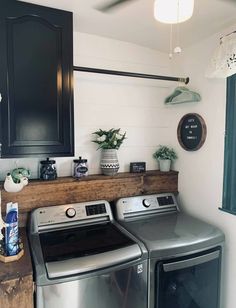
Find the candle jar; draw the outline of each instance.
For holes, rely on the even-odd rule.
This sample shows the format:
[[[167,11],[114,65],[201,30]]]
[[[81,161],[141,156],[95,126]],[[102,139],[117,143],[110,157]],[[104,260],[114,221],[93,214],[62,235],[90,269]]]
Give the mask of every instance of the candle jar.
[[[81,178],[88,175],[88,168],[87,159],[82,159],[80,156],[79,159],[77,159],[73,160],[72,173],[73,177],[76,178]]]
[[[57,178],[56,161],[54,160],[50,160],[48,157],[46,160],[42,161],[40,161],[40,172],[39,170],[40,175],[40,179],[45,180],[55,180]]]

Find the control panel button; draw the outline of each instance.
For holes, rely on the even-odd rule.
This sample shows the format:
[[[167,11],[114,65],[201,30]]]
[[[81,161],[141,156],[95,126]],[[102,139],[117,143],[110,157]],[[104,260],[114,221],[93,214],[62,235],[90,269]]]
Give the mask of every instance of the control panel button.
[[[75,217],[76,213],[76,210],[73,208],[68,208],[66,211],[66,215],[68,218],[72,218]]]
[[[142,203],[143,203],[144,206],[148,208],[149,206],[150,208],[151,202],[151,201],[147,199],[144,199]]]

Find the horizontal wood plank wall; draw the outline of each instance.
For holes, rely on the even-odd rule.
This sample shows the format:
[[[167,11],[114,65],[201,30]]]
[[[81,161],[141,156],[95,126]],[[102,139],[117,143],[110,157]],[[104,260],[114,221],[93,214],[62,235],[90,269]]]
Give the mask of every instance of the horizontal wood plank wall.
[[[104,199],[109,201],[113,201],[122,197],[146,194],[168,192],[178,193],[178,172],[174,171],[167,172],[153,171],[149,171],[141,174],[135,173],[120,173],[114,176],[92,175],[77,181],[71,177],[59,178],[54,181],[46,181],[32,180],[20,193],[9,193],[3,190],[2,191],[2,207],[4,213],[6,203],[11,201],[19,203],[20,225],[24,226],[25,225],[28,214],[32,209],[44,206],[48,206]]]

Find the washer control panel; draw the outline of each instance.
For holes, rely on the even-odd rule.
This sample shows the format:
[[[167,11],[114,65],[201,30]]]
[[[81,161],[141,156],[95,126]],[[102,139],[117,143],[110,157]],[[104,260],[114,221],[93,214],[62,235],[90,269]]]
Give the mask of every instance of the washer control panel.
[[[88,205],[86,207],[86,212],[87,216],[95,215],[104,214],[106,213],[106,207],[104,203],[98,203],[100,204]]]
[[[113,220],[113,218],[111,210],[110,205],[107,201],[103,200],[99,200],[99,201],[79,203],[62,205],[46,207],[36,209],[32,214],[33,215],[35,228],[39,228],[43,226],[50,225],[60,224],[74,222],[79,222],[83,223],[89,220],[94,222],[102,220],[100,219],[109,220]]]
[[[118,200],[116,204],[116,212],[118,220],[123,220],[127,217],[136,217],[140,215],[143,215],[155,213],[160,213],[172,211],[177,211],[178,207],[176,199],[173,193],[164,193],[162,194],[158,194],[139,196],[124,198]]]

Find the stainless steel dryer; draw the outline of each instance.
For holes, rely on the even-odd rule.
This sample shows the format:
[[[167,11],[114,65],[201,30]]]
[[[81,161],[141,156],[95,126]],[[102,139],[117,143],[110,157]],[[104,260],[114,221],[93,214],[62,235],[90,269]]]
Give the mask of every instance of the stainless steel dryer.
[[[149,277],[148,281],[149,287],[149,308],[220,308],[220,297],[221,263],[224,239],[224,235],[218,228],[203,222],[180,211],[174,194],[166,193],[168,194],[159,194],[133,197],[120,199],[115,205],[118,222],[136,237],[144,243],[149,253]]]
[[[35,210],[31,213],[29,236],[33,258],[36,286],[36,308],[143,308],[147,308],[147,251],[144,245],[131,235],[114,221],[108,201],[98,201],[40,208]]]

